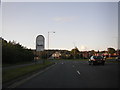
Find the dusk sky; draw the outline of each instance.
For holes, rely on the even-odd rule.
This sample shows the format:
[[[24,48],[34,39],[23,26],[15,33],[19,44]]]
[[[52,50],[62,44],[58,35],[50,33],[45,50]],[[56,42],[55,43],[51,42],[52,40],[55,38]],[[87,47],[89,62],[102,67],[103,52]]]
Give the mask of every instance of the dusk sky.
[[[55,31],[55,33],[50,33],[50,43],[49,48],[52,49],[63,49],[70,50],[74,48],[74,46],[77,46],[80,51],[87,50],[107,50],[108,47],[111,47],[117,49],[118,37],[118,2],[15,2],[3,2],[2,5],[2,36],[5,40],[9,41],[9,40],[13,41],[14,40],[19,43],[28,48],[35,49],[35,42],[37,35],[43,35],[45,38],[45,49],[47,49],[48,42],[48,32],[51,31]]]

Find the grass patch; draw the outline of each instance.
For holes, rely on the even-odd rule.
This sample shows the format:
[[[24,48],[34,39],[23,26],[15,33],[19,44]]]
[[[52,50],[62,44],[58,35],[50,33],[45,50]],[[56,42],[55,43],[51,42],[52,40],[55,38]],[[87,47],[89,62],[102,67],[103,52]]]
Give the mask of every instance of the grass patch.
[[[2,77],[3,75],[2,79],[3,83],[8,82],[12,80],[27,74],[41,69],[46,67],[47,66],[51,64],[53,64],[53,62],[46,61],[45,64],[36,64],[22,67],[18,68],[11,69],[5,70],[2,71]]]
[[[13,64],[2,64],[2,67],[6,67],[18,65],[27,64],[34,63],[31,61],[32,62],[28,61],[30,62],[20,62]]]

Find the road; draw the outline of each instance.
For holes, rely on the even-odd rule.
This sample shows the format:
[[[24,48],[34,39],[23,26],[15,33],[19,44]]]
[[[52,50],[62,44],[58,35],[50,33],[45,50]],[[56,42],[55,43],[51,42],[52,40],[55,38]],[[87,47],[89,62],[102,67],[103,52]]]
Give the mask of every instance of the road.
[[[94,66],[89,66],[87,61],[69,61],[61,60],[57,61],[54,61],[57,63],[51,67],[38,75],[31,79],[26,81],[15,88],[118,88],[119,80],[119,73],[118,64],[114,63],[106,63],[103,67],[102,65]]]

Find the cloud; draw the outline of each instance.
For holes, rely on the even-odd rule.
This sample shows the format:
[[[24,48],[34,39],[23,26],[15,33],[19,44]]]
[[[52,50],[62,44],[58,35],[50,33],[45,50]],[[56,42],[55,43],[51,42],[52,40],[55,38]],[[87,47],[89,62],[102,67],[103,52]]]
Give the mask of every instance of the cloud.
[[[76,17],[57,17],[53,18],[54,21],[59,22],[68,22],[72,21],[76,19]]]
[[[81,50],[86,50],[88,48],[86,46],[82,45],[80,47]]]

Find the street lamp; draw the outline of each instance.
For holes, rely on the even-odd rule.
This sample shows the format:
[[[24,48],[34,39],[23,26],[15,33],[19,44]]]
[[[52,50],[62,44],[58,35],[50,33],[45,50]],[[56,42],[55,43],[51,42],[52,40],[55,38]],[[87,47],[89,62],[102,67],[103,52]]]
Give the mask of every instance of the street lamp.
[[[49,34],[52,33],[56,33],[53,31],[49,31],[48,34],[48,52],[47,57],[49,60]]]
[[[49,48],[49,34],[52,33],[56,33],[53,31],[49,31],[48,34],[48,50]]]

